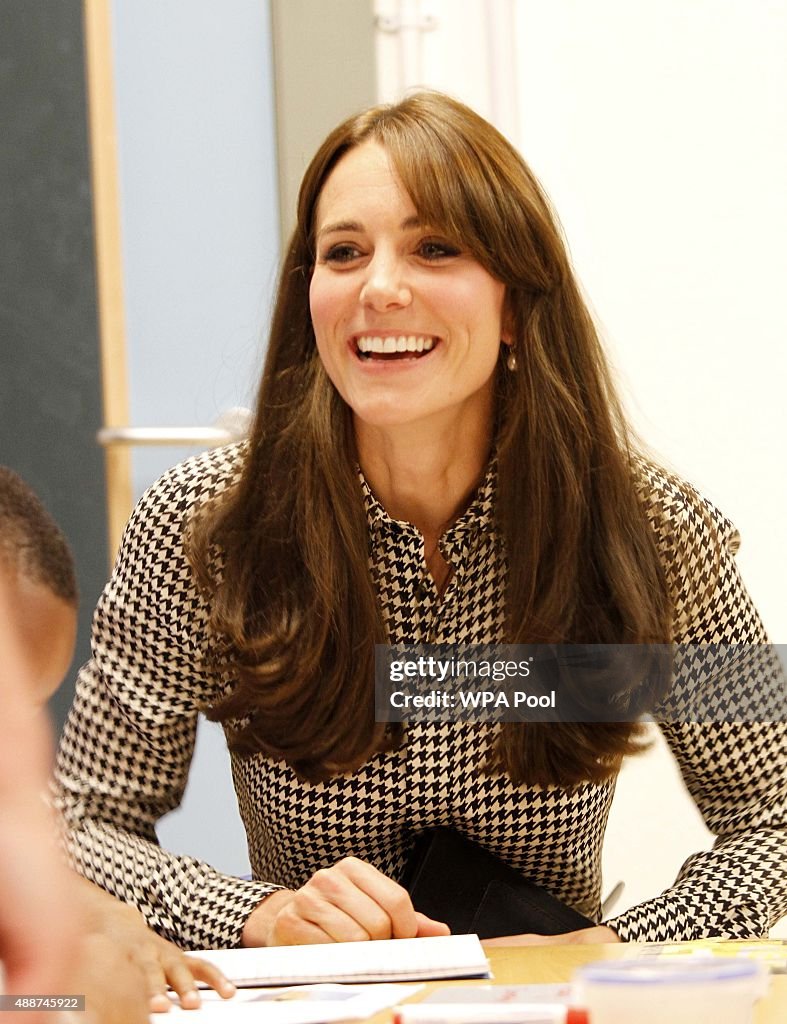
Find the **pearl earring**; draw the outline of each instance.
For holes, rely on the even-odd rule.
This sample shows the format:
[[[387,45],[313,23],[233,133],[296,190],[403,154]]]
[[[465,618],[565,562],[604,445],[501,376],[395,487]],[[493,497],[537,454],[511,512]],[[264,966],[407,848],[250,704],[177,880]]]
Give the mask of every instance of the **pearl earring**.
[[[509,372],[514,372],[517,370],[517,360],[515,351],[511,347],[506,360],[506,366]]]

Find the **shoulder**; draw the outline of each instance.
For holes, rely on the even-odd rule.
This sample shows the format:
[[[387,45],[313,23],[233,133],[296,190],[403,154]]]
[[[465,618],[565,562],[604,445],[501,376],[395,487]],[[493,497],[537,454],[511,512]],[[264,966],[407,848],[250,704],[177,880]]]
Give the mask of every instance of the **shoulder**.
[[[185,541],[189,525],[197,512],[230,488],[238,479],[242,470],[247,446],[244,442],[211,450],[188,459],[171,468],[146,490],[135,507],[125,529],[113,574],[115,584],[132,577],[145,580],[145,589],[157,578],[168,575],[191,581],[191,570],[185,549]]]
[[[683,556],[693,551],[695,557],[700,557],[714,547],[723,547],[733,555],[740,547],[740,536],[733,523],[689,482],[644,457],[639,456],[634,459],[634,485],[645,514],[655,533],[658,549],[665,555]]]
[[[207,451],[192,457],[172,467],[146,490],[134,508],[123,536],[123,548],[136,544],[153,544],[158,548],[173,543],[180,543],[191,520],[197,512],[236,483],[242,471],[247,447],[246,441]]]
[[[93,623],[93,656],[116,704],[138,719],[159,720],[188,711],[201,702],[209,702],[215,692],[216,681],[207,657],[209,608],[196,583],[185,545],[188,525],[195,510],[230,487],[240,474],[245,450],[243,445],[234,445],[197,455],[171,468],[142,495],[126,527],[112,575],[100,597]]]
[[[754,635],[761,628],[738,572],[734,557],[740,546],[740,536],[734,524],[690,483],[662,467],[639,456],[634,463],[635,489],[653,533],[656,547],[673,605],[675,639],[728,639],[746,626],[744,633]]]
[[[136,506],[132,518],[151,515],[188,517],[202,505],[217,497],[237,481],[243,468],[247,447],[246,441],[207,451],[192,457],[172,467],[147,489]]]

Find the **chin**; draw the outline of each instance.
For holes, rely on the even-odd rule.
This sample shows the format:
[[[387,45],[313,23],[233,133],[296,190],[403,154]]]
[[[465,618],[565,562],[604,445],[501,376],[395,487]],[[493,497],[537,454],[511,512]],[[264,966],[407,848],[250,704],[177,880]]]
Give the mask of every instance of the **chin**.
[[[380,429],[399,427],[415,422],[423,416],[421,410],[408,409],[402,402],[393,402],[353,405],[353,418],[368,427]]]

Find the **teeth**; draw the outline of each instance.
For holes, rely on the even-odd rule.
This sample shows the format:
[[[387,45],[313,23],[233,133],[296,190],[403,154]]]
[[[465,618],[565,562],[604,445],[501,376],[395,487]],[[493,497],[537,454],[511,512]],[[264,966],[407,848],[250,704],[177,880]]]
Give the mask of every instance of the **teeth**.
[[[432,337],[427,337],[411,335],[407,336],[402,335],[398,337],[363,336],[357,340],[357,347],[360,353],[388,353],[419,352],[430,351],[433,347],[436,340]]]

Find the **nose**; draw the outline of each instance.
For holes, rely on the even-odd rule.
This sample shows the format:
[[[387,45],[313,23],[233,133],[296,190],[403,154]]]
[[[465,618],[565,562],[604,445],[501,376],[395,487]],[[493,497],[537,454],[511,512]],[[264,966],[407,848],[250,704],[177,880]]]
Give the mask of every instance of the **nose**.
[[[385,256],[375,256],[368,265],[368,272],[360,294],[361,303],[378,311],[384,311],[408,305],[412,298],[404,267],[398,259]]]

